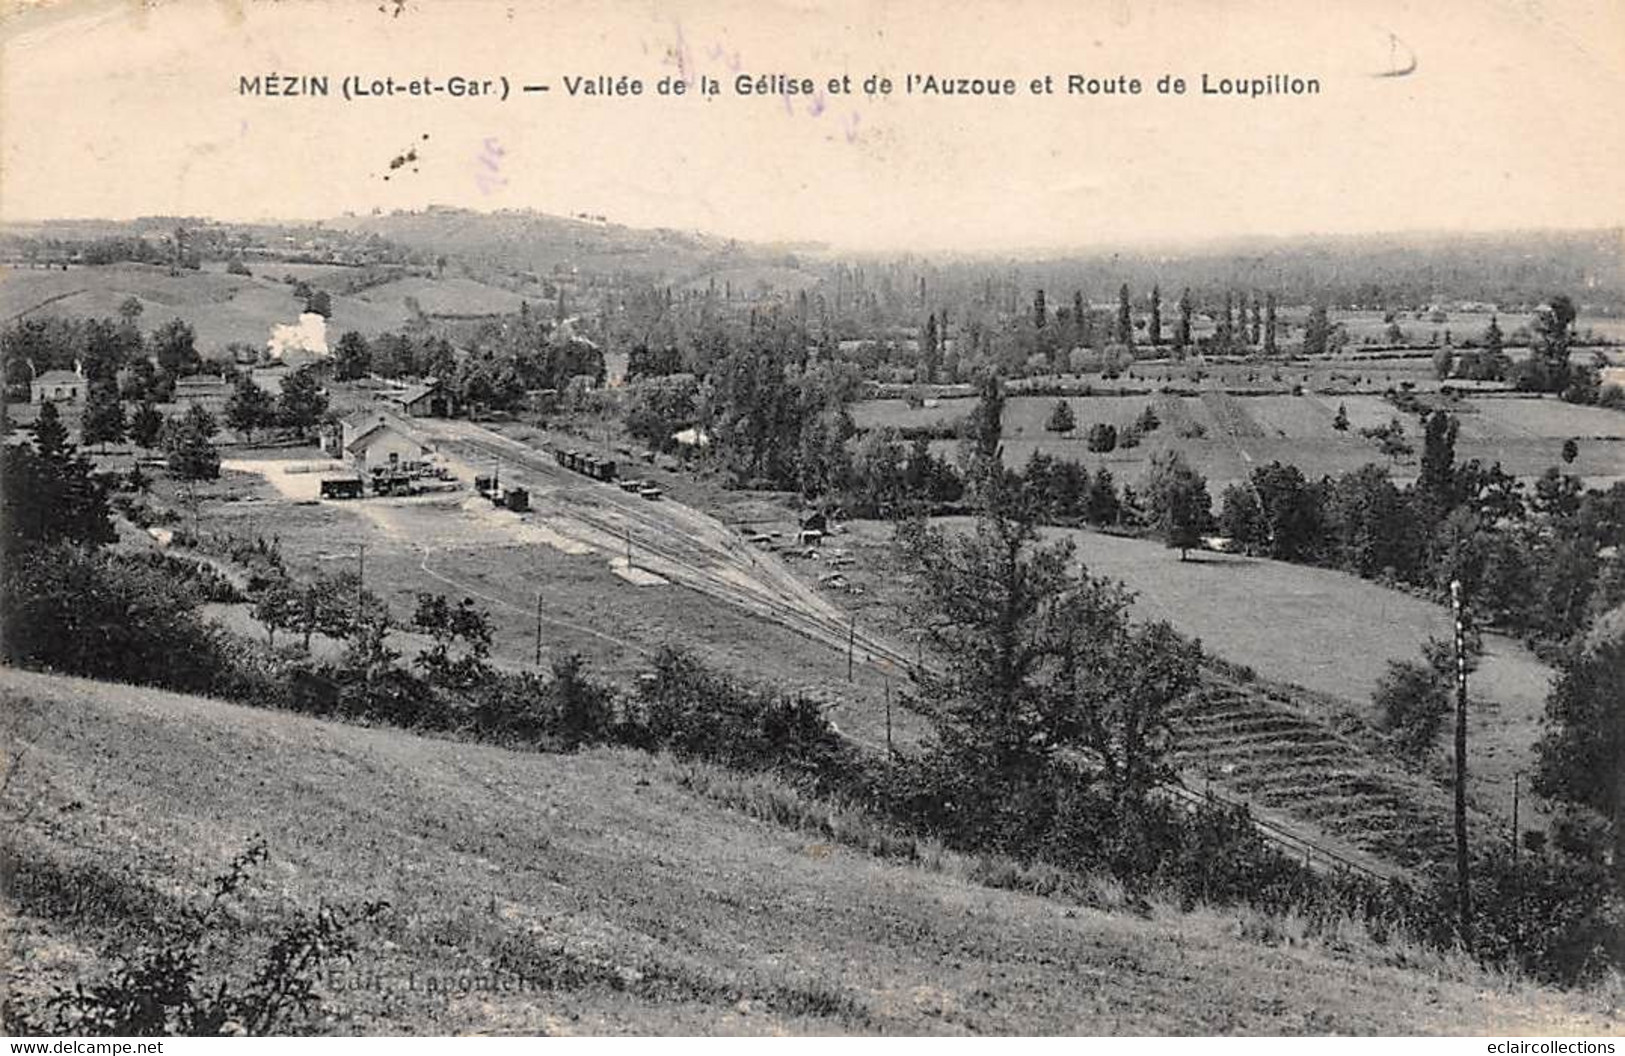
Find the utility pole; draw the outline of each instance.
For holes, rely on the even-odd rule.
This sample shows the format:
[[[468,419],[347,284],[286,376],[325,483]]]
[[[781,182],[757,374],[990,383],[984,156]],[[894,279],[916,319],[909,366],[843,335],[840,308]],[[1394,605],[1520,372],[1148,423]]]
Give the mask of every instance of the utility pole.
[[[1459,918],[1459,934],[1463,945],[1472,949],[1472,924],[1466,808],[1467,750],[1467,671],[1465,649],[1465,630],[1463,614],[1462,587],[1459,579],[1451,582],[1451,595],[1454,620],[1456,667],[1455,786],[1454,791],[1456,854]]]
[[[849,683],[853,681],[854,669],[855,635],[855,614],[851,620],[849,631],[849,640],[847,674],[847,679]]]
[[[1511,850],[1513,863],[1516,867],[1519,855],[1520,831],[1520,787],[1521,771],[1514,771],[1514,789],[1512,819],[1512,846]]]
[[[541,590],[536,591],[536,666],[541,666]]]
[[[889,675],[885,681],[885,707],[886,729],[886,739],[888,759],[894,755],[892,731],[892,705]]]

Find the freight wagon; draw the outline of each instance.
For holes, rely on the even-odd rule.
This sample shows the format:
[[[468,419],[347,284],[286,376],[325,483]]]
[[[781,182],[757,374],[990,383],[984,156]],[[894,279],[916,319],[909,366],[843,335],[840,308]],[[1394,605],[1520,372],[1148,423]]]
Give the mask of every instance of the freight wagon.
[[[572,450],[563,451],[555,450],[555,460],[563,467],[596,480],[610,482],[616,480],[617,466],[615,460],[602,458],[589,453],[582,453]]]

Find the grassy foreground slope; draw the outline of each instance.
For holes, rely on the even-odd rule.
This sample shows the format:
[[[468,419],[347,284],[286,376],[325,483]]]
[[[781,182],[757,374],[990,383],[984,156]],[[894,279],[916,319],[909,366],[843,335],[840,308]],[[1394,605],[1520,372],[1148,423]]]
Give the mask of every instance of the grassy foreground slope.
[[[312,1025],[320,1031],[543,1032],[1612,1033],[1621,1023],[1603,995],[1546,992],[1402,946],[1378,947],[1362,936],[1303,944],[1245,914],[1115,914],[972,884],[946,855],[919,865],[888,862],[720,807],[681,781],[687,767],[656,757],[604,750],[571,757],[521,753],[322,722],[154,691],[0,669],[0,702],[11,756],[27,747],[6,792],[9,984],[22,994],[105,970],[105,951],[133,937],[145,912],[202,897],[211,876],[258,831],[273,855],[251,884],[213,967],[243,972],[293,905],[387,897],[394,909],[378,931],[366,933],[352,971],[323,987],[330,1013]],[[531,993],[428,991],[429,981],[507,973],[544,982]]]

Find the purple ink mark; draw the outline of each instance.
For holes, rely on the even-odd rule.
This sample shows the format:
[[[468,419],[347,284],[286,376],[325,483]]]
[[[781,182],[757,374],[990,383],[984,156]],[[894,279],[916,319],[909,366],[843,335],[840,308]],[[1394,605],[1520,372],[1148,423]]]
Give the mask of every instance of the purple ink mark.
[[[474,174],[475,182],[482,195],[489,195],[509,182],[501,173],[501,161],[506,152],[496,137],[486,137],[482,142],[482,148],[475,160],[484,171],[477,169]]]
[[[692,85],[694,80],[692,68],[692,54],[686,43],[680,21],[673,20],[676,37],[675,45],[667,52],[667,63],[676,65],[679,79],[688,84]]]
[[[695,62],[695,52],[687,41],[680,21],[673,20],[675,39],[662,61],[664,65],[675,65],[680,79],[691,86],[702,79],[701,63],[713,68],[719,63],[732,74],[738,74],[744,66],[740,51],[729,52],[722,42],[718,41],[700,49],[701,64]],[[819,90],[809,94],[805,112],[806,116],[816,119],[831,111],[831,101],[825,91]],[[861,119],[856,110],[851,110],[840,120],[847,143],[855,143],[859,135],[858,127]],[[780,93],[787,117],[797,117],[796,97],[787,90]]]

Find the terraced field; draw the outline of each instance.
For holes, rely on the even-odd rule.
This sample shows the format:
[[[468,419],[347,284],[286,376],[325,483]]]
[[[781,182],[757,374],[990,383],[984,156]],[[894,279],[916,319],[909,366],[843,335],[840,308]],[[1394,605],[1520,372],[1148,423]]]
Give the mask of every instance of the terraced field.
[[[1189,785],[1198,789],[1209,785],[1228,798],[1246,800],[1261,817],[1297,832],[1318,832],[1320,846],[1377,875],[1393,875],[1398,871],[1423,872],[1449,861],[1454,848],[1449,797],[1442,789],[1378,757],[1297,706],[1288,690],[1242,685],[1220,678],[1212,680],[1172,716],[1177,745],[1175,759]],[[1473,817],[1470,829],[1480,838],[1499,835],[1483,817]]]

